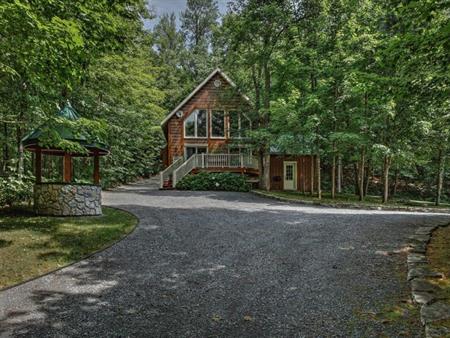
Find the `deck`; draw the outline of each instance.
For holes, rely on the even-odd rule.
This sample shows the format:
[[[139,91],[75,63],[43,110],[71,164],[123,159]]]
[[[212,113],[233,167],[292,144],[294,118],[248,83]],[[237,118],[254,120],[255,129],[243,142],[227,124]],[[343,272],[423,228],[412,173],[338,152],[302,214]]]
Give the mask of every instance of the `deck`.
[[[181,158],[177,160],[170,166],[160,173],[160,188],[170,188],[175,187],[178,182],[189,173],[194,172],[194,173],[203,171],[214,172],[232,172],[246,174],[258,175],[258,162],[256,158],[250,155],[238,154],[196,154],[185,160]]]

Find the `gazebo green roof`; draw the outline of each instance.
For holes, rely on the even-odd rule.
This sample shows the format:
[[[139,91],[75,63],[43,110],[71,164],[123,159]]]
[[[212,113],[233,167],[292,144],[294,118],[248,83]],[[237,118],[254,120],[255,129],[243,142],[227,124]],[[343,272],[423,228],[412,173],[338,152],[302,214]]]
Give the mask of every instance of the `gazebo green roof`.
[[[109,149],[108,146],[102,143],[93,143],[89,142],[87,137],[81,133],[76,133],[70,128],[64,125],[57,125],[51,127],[62,139],[78,143],[89,150],[91,156],[95,151],[100,155],[105,155],[109,153]],[[44,153],[56,155],[61,155],[65,153],[64,150],[57,148],[47,148],[41,147],[39,140],[43,137],[46,127],[48,127],[48,121],[36,129],[22,139],[22,143],[25,149],[35,152],[38,147]],[[68,101],[63,108],[57,112],[57,116],[61,118],[73,121],[80,119],[79,115]],[[83,156],[83,154],[78,154],[79,156]],[[75,157],[77,154],[73,154]]]

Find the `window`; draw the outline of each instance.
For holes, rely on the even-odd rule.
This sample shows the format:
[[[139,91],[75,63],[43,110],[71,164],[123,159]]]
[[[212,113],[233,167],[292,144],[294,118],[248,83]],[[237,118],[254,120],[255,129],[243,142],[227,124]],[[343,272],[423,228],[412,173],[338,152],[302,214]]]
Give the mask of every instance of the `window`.
[[[193,137],[198,138],[207,136],[207,110],[194,110],[185,120],[184,125],[184,129],[185,137]]]
[[[237,138],[241,138],[245,137],[245,135],[246,131],[251,129],[250,126],[251,128],[250,120],[242,113],[234,111],[230,111],[232,112],[229,112],[230,124],[230,137]]]
[[[211,114],[211,136],[214,137],[225,137],[225,115],[224,111],[212,111]]]
[[[192,155],[196,154],[207,153],[207,147],[205,146],[196,146],[192,145],[194,146],[186,146],[185,149],[185,155],[186,159],[190,158]]]

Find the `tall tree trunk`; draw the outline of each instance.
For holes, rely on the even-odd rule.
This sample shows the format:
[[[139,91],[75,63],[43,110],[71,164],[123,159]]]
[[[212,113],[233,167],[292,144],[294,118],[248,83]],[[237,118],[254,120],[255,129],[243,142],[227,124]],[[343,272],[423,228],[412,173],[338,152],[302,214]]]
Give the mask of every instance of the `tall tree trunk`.
[[[399,179],[399,173],[398,164],[394,172],[394,184],[392,190],[391,196],[394,197],[396,195],[398,187]]]
[[[354,175],[354,189],[355,195],[357,195],[358,197],[359,191],[360,182],[359,175],[359,163],[355,162],[353,163]]]
[[[340,154],[338,156],[337,179],[337,192],[339,195],[342,191],[342,158]]]
[[[3,153],[3,159],[2,170],[2,174],[6,174],[7,170],[7,166],[9,159],[9,152],[8,143],[9,139],[8,134],[8,127],[6,121],[3,125],[4,138]]]
[[[333,155],[332,161],[331,176],[331,198],[334,199],[335,199],[336,191],[336,156],[334,152]]]
[[[391,164],[391,159],[390,155],[386,155],[384,156],[383,173],[383,194],[382,203],[386,203],[388,202],[389,194],[389,172]]]
[[[368,192],[369,184],[370,184],[370,180],[372,169],[371,161],[367,161],[366,179],[365,182],[364,192],[364,196],[367,196]]]
[[[316,159],[316,164],[317,182],[317,195],[318,199],[320,199],[322,198],[321,181],[321,160],[319,152],[317,152]]]
[[[360,164],[359,171],[359,200],[362,201],[364,200],[364,186],[365,158],[365,147],[362,147],[361,150]]]
[[[310,188],[311,196],[315,195],[314,194],[314,190],[315,172],[314,160],[314,156],[312,155],[311,155],[310,164],[310,173],[311,171],[310,180]]]
[[[435,204],[436,206],[440,205],[442,192],[444,176],[445,166],[445,156],[443,152],[442,147],[438,152],[438,165],[437,180],[437,184],[436,195]]]
[[[18,175],[22,175],[23,173],[23,156],[24,158],[22,142],[21,141],[22,137],[22,133],[19,123],[16,128],[17,146],[18,157],[17,166],[17,173]]]
[[[264,73],[264,99],[263,103],[264,109],[264,127],[267,128],[270,123],[270,118],[269,114],[270,108],[271,84],[271,76],[268,58],[264,63],[263,67]],[[264,156],[266,160],[264,162],[265,166],[264,167],[264,178],[265,182],[264,186],[267,191],[270,187],[270,160],[268,159],[270,155],[270,145],[266,144],[264,148]]]

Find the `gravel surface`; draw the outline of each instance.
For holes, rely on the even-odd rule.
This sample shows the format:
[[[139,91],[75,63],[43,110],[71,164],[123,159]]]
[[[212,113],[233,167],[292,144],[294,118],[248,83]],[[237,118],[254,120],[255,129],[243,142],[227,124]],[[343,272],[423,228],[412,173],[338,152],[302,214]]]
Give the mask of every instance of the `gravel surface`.
[[[407,239],[420,225],[450,222],[449,215],[336,209],[286,204],[244,193],[157,191],[147,181],[104,193],[104,203],[131,211],[140,218],[140,225],[129,237],[103,252],[67,268],[0,293],[0,336],[142,336],[165,337],[252,336],[257,337],[378,336],[383,333],[387,336],[395,336],[405,329],[401,324],[386,325],[360,314],[377,312],[407,291],[406,277],[400,272],[405,264],[405,255],[384,253],[402,248]],[[414,334],[421,335],[422,329],[418,326]]]

